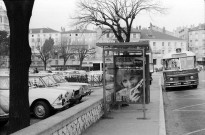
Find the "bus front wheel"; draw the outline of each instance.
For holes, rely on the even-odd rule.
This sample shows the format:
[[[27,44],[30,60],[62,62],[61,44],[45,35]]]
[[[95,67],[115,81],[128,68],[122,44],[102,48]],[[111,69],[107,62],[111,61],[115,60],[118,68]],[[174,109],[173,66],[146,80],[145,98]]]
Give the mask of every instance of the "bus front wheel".
[[[197,85],[196,85],[191,86],[195,89],[199,86]]]

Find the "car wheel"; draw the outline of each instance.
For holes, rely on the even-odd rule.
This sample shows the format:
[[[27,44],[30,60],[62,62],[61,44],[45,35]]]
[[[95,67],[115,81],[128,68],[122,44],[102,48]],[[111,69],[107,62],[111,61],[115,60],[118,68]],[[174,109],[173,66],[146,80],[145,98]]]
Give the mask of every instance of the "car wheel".
[[[33,113],[35,117],[40,119],[44,119],[50,116],[51,110],[49,106],[46,102],[42,101],[37,101],[39,102],[36,102],[33,108]]]
[[[191,86],[195,89],[199,86],[197,85],[196,85]]]

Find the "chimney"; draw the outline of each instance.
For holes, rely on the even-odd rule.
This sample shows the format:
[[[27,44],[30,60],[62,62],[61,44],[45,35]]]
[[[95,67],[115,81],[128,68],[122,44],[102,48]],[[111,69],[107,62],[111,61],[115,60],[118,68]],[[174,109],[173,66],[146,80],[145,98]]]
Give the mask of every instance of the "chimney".
[[[161,32],[166,33],[165,27],[163,27],[163,31]]]
[[[150,23],[150,27],[149,27],[152,31],[152,25],[153,27],[152,23]]]
[[[138,26],[136,26],[137,31],[138,30]]]

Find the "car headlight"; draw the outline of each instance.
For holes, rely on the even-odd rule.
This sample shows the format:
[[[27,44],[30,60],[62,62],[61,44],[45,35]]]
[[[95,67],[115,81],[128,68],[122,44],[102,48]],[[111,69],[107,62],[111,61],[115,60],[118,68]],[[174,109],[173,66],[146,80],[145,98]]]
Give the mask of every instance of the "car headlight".
[[[190,76],[190,79],[194,79],[194,76]]]
[[[65,99],[67,99],[69,95],[69,92],[66,92],[65,97]]]
[[[64,95],[60,94],[57,99],[58,100],[62,100],[63,98],[63,96]]]
[[[170,77],[170,81],[173,81],[175,79],[171,78]]]
[[[63,105],[65,103],[62,102],[63,98],[63,95],[61,93],[54,102],[53,104],[58,105]]]

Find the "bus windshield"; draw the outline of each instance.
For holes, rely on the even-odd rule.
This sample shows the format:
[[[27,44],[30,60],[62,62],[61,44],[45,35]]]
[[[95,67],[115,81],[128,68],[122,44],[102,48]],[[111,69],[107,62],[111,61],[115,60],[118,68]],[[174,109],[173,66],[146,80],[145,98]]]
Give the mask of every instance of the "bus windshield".
[[[182,57],[180,58],[174,58],[168,59],[164,59],[164,63],[163,63],[165,71],[166,70],[180,70],[189,69],[193,69],[195,66],[194,57]]]

